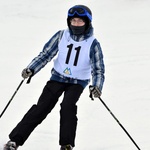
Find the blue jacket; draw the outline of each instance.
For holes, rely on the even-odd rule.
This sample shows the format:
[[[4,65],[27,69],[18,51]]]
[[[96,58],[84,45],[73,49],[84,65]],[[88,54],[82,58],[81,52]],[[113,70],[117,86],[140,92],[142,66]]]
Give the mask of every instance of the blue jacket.
[[[50,62],[59,51],[58,46],[60,40],[61,40],[64,30],[60,30],[54,35],[52,37],[45,45],[42,50],[37,57],[35,57],[32,61],[27,67],[28,68],[34,71],[34,75],[38,72],[49,62]],[[91,46],[90,51],[91,66],[92,72],[91,71],[92,79],[92,85],[95,86],[99,87],[100,91],[102,91],[102,89],[104,81],[104,67],[103,56],[100,44],[95,38]],[[85,88],[88,84],[90,82],[90,78],[89,80],[79,80],[66,77],[60,74],[53,69],[52,68],[51,74],[52,72],[51,80],[55,80],[59,82],[70,83],[76,84],[80,84]],[[80,41],[85,40],[91,36],[93,35],[93,28],[91,27],[88,32],[84,35],[79,36],[73,35],[70,31],[70,38],[72,38],[76,41]]]

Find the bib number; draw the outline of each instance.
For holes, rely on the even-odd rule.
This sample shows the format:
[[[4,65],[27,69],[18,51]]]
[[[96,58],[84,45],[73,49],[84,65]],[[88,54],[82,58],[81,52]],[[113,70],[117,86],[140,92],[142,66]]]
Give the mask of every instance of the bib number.
[[[67,45],[68,51],[66,59],[66,62],[64,63],[68,64],[70,59],[71,53],[73,49],[73,44],[69,44],[71,45]],[[79,55],[81,48],[81,46],[79,46],[74,49],[75,51],[76,49],[76,54],[74,60],[74,64],[72,65],[77,66]]]

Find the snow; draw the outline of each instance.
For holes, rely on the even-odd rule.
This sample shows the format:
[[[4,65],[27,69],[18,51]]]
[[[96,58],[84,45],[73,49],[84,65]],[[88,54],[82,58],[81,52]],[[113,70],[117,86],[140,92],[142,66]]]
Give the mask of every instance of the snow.
[[[1,91],[0,98],[0,111],[2,111],[13,94],[21,81],[21,72],[36,55],[41,51],[43,46],[56,31],[66,28],[66,20],[67,10],[72,6],[76,4],[84,4],[90,7],[93,13],[93,25],[95,29],[95,36],[100,42],[103,50],[106,69],[106,80],[104,85],[102,98],[121,123],[126,129],[142,150],[146,150],[150,149],[150,123],[149,119],[150,113],[150,91],[149,93],[150,85],[150,52],[149,48],[150,30],[150,0],[89,0],[64,1],[60,0],[25,0],[6,0],[0,2],[0,66],[1,72],[0,87]],[[137,149],[125,133],[98,99],[91,101],[89,98],[88,88],[86,88],[78,103],[78,117],[79,121],[77,130],[76,145],[74,149],[87,150],[132,150]],[[0,119],[0,148],[7,142],[9,133],[13,129],[33,103],[36,103],[39,96],[46,82],[50,76],[50,71],[53,63],[51,62],[33,78],[29,85],[24,83],[21,87],[8,108],[4,114]],[[59,113],[62,97],[50,115],[44,120],[42,124],[37,127],[26,142],[19,150],[25,150],[30,149],[34,150],[47,149],[59,149]]]

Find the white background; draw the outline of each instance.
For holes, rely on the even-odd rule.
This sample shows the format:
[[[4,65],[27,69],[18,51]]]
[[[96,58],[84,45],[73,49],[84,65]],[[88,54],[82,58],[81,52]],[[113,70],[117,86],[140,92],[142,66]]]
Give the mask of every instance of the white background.
[[[93,15],[93,22],[95,37],[100,41],[103,51],[106,70],[105,74],[106,78],[103,90],[102,98],[111,110],[131,135],[142,150],[150,150],[150,90],[150,48],[149,44],[150,36],[150,0],[75,0],[73,1],[65,0],[2,0],[0,2],[0,92],[0,114],[15,91],[22,79],[21,72],[42,49],[44,45],[58,30],[67,28],[66,18],[68,9],[76,4],[84,4],[91,8]],[[78,124],[75,150],[132,150],[137,149],[125,133],[116,122],[98,99],[93,102],[89,97],[88,86],[82,95],[78,104]],[[8,135],[31,106],[32,104],[36,103],[46,82],[50,77],[50,71],[54,62],[51,62],[34,77],[29,85],[23,83],[17,94],[4,114],[0,119],[0,145],[1,149],[8,140]],[[39,150],[43,149],[50,150],[59,150],[59,113],[62,97],[50,115],[44,120],[42,124],[37,127],[25,143],[19,150]]]

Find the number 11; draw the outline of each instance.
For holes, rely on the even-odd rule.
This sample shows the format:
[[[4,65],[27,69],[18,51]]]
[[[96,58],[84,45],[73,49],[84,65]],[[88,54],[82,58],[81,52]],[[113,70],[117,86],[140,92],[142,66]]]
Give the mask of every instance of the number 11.
[[[70,59],[71,51],[72,53],[73,44],[69,44],[71,45],[67,45],[67,46],[69,49],[67,54],[66,61],[65,63],[68,64]],[[75,61],[74,59],[74,64],[72,65],[77,66],[77,64],[78,60],[81,47],[80,45],[79,47],[77,47],[75,48],[76,52]]]

